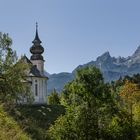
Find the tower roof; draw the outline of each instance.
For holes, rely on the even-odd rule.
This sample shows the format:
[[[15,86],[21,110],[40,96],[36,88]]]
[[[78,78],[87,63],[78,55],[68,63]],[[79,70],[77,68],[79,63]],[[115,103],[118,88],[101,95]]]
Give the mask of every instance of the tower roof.
[[[38,23],[36,21],[36,32],[34,40],[33,39],[32,43],[37,43],[35,42],[42,43],[39,37],[38,32]]]
[[[38,30],[38,25],[36,22],[36,31],[35,38],[32,42],[33,44],[31,48],[30,49],[31,54],[32,52],[31,60],[43,60],[43,56],[41,55],[44,51],[44,49],[41,44],[41,40],[39,39]]]

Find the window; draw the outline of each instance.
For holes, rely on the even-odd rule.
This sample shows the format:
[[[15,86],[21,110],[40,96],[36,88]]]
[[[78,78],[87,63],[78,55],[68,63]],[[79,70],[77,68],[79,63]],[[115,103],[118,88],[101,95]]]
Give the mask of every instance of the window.
[[[35,80],[35,95],[38,96],[38,87],[37,80]]]

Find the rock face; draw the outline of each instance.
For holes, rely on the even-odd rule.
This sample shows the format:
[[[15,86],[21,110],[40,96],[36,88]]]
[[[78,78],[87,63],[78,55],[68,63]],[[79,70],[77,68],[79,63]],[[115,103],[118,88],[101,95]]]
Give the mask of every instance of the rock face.
[[[130,75],[130,76],[134,74],[140,73],[140,46],[139,46],[132,56],[128,56],[127,58],[122,57],[114,58],[116,57],[111,57],[109,52],[106,52],[97,58],[96,61],[92,61],[87,63],[83,65],[79,65],[72,73],[62,73],[49,75],[48,88],[48,92],[50,93],[53,89],[54,88],[59,92],[61,91],[66,83],[70,81],[74,78],[74,74],[77,69],[82,68],[88,66],[95,66],[100,69],[103,74],[103,76],[106,82],[110,82],[110,81],[119,79],[119,78],[124,76],[126,75]]]

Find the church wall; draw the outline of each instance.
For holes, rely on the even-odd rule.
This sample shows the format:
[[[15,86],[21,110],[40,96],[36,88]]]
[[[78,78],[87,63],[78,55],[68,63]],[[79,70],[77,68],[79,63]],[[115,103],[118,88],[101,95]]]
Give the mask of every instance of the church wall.
[[[47,79],[46,78],[32,77],[32,84],[31,88],[33,95],[34,99],[34,103],[46,103],[47,89]],[[37,89],[36,88],[36,83],[37,85]],[[36,93],[36,89],[37,91]]]

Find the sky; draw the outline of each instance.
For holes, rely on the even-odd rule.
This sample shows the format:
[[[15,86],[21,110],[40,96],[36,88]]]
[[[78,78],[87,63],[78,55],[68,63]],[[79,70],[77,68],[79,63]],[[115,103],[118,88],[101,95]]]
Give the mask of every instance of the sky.
[[[43,55],[45,60],[45,67],[46,71],[50,73],[69,72],[73,71],[79,64],[84,64],[95,59],[100,55],[107,51],[109,51],[111,55],[116,57],[121,56],[126,57],[132,55],[136,49],[140,44],[140,0],[10,0],[0,0],[0,32],[7,33],[12,38],[13,42],[12,48],[17,51],[19,57],[25,54],[30,58],[30,54],[29,50],[32,45],[33,40],[35,35],[35,23],[38,22],[39,29],[39,36],[42,42],[42,46],[44,47],[45,51]]]

